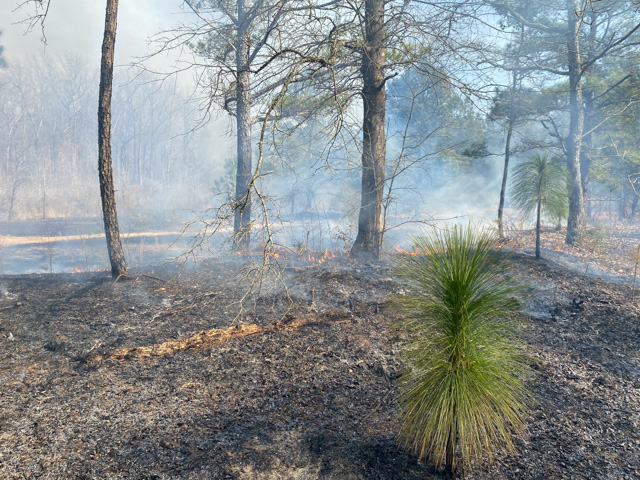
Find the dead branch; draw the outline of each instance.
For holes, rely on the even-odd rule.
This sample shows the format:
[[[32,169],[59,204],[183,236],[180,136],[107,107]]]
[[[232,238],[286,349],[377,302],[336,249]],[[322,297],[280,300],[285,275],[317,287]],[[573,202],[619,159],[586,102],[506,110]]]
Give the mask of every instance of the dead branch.
[[[325,323],[340,324],[344,325],[352,322],[352,318],[343,318],[343,314],[339,312],[326,312],[321,315],[308,314],[295,317],[291,316],[286,322],[278,321],[266,326],[260,326],[255,324],[239,325],[223,329],[214,329],[198,332],[190,336],[176,339],[153,345],[138,347],[119,348],[108,354],[91,356],[87,362],[91,365],[99,365],[106,362],[141,360],[172,355],[181,352],[210,348],[229,340],[262,334],[267,334],[280,331],[296,331],[303,327],[314,324]]]

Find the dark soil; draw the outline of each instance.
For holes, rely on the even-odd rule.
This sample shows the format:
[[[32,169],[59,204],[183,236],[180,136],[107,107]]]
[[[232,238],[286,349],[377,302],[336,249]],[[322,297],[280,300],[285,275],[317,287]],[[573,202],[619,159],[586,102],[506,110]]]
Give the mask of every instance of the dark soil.
[[[287,269],[288,294],[278,287],[238,307],[245,288],[235,282],[237,268],[226,263],[200,264],[196,273],[184,273],[170,266],[133,280],[114,282],[104,274],[0,276],[0,478],[97,479],[406,479],[445,478],[396,446],[397,412],[393,388],[402,369],[398,356],[403,340],[392,326],[398,314],[387,306],[390,295],[402,288],[394,285],[386,262],[362,266],[336,261],[313,267]],[[497,463],[459,476],[470,479],[625,479],[640,478],[640,323],[630,284],[612,283],[578,274],[556,264],[522,255],[512,258],[518,275],[532,287],[525,334],[535,375],[530,384],[538,400],[531,414],[528,433],[517,441],[521,455],[499,459]]]

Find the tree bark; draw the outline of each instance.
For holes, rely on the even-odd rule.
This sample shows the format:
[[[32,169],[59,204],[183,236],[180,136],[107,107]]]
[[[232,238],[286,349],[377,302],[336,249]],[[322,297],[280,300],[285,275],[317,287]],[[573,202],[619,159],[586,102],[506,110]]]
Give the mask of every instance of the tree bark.
[[[591,130],[595,127],[594,116],[594,100],[595,94],[593,90],[588,90],[583,92],[583,102],[584,113],[583,128],[583,134],[580,152],[581,181],[585,206],[585,222],[586,222],[589,199],[588,191],[589,177],[589,171],[591,164],[591,158],[590,153],[592,148],[593,142],[592,134]]]
[[[541,255],[540,248],[540,244],[541,222],[541,215],[542,199],[540,195],[537,202],[536,221],[536,233],[535,254],[535,258],[539,260]]]
[[[117,277],[126,273],[126,265],[119,233],[113,177],[111,147],[111,106],[113,71],[114,55],[117,21],[118,0],[107,0],[105,21],[104,38],[102,48],[98,117],[99,157],[99,179],[105,232],[109,257],[111,265],[112,276]]]
[[[595,111],[594,105],[595,93],[592,87],[583,91],[584,109],[584,116],[582,145],[580,153],[581,157],[581,180],[585,205],[585,219],[590,218],[590,214],[588,188],[589,172],[591,164],[591,157],[590,155],[593,144],[592,131],[596,125],[594,117]],[[591,11],[589,17],[590,28],[587,45],[587,58],[592,58],[596,54],[598,21],[597,23],[598,12]],[[597,72],[593,72],[597,66],[593,65],[589,76],[597,77]],[[584,73],[586,84],[587,77],[586,73]]]
[[[361,71],[363,82],[362,94],[364,111],[363,124],[362,176],[361,199],[357,237],[351,249],[351,256],[355,258],[379,258],[384,233],[383,228],[382,210],[385,178],[385,160],[386,154],[385,121],[386,98],[384,73],[385,59],[384,0],[365,0],[365,44],[362,51],[362,62]]]
[[[508,110],[509,114],[507,126],[507,134],[505,142],[504,164],[503,175],[499,200],[498,217],[498,224],[499,238],[504,238],[504,232],[503,217],[507,183],[510,159],[510,148],[514,125],[516,118],[515,108],[513,106]],[[518,74],[515,70],[512,74],[512,81],[510,93],[515,96],[518,83]],[[522,29],[520,40],[520,45],[524,44],[524,26]]]
[[[569,213],[567,224],[566,244],[575,244],[578,240],[585,227],[585,210],[581,172],[581,150],[584,125],[584,116],[583,95],[581,82],[582,62],[579,46],[579,34],[580,24],[576,13],[580,7],[575,0],[567,0],[568,30],[567,35],[570,100],[570,118],[569,133],[566,143],[567,165],[570,177]]]
[[[505,144],[504,163],[503,175],[500,194],[498,212],[498,223],[499,237],[504,239],[504,234],[503,215],[506,191],[510,158],[510,147],[513,130],[513,121],[511,118],[508,120],[507,133]]]
[[[234,246],[240,250],[248,248],[250,243],[251,205],[250,185],[252,178],[252,154],[251,135],[252,125],[251,110],[252,104],[250,62],[250,34],[251,30],[248,24],[249,20],[246,13],[244,0],[238,0],[238,21],[236,46],[236,67],[237,71],[236,90],[236,100],[237,162],[234,219]]]

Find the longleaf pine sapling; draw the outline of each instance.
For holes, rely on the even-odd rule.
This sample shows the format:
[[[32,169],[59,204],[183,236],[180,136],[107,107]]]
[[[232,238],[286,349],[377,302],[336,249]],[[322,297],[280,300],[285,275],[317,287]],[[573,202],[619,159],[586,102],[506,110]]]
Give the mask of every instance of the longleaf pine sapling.
[[[513,436],[524,429],[530,396],[522,378],[526,368],[517,334],[520,308],[516,297],[520,289],[507,277],[505,257],[496,247],[494,236],[488,231],[467,227],[456,227],[440,231],[435,231],[413,240],[413,251],[418,255],[401,255],[398,261],[397,275],[411,287],[411,293],[397,299],[396,304],[406,316],[401,326],[409,332],[411,340],[405,352],[405,358],[408,369],[401,379],[399,393],[401,425],[398,439],[403,447],[416,453],[422,459],[453,474],[459,463],[468,468],[483,460],[493,461],[500,452],[515,453]]]
[[[569,205],[568,172],[564,166],[545,155],[536,154],[518,166],[514,169],[511,187],[512,202],[515,208],[520,210],[523,219],[528,217],[535,212],[536,218],[536,235],[535,258],[539,259],[541,255],[541,245],[540,238],[542,219],[543,215],[559,224],[562,219],[567,218]]]

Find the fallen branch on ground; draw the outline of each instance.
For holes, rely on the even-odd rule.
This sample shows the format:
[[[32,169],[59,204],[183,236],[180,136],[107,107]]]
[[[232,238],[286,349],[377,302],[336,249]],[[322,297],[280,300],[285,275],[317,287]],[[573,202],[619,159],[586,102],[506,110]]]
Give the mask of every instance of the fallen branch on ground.
[[[87,363],[94,365],[110,361],[141,360],[150,358],[167,356],[186,351],[209,348],[228,340],[261,334],[265,334],[278,331],[294,331],[308,325],[331,321],[332,324],[343,324],[352,322],[351,318],[340,318],[340,314],[336,312],[327,312],[322,315],[308,314],[293,318],[286,322],[278,321],[266,326],[261,326],[254,324],[236,326],[223,329],[213,329],[197,332],[190,336],[147,346],[119,348],[108,354],[95,354],[88,359]]]

